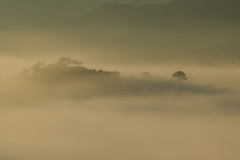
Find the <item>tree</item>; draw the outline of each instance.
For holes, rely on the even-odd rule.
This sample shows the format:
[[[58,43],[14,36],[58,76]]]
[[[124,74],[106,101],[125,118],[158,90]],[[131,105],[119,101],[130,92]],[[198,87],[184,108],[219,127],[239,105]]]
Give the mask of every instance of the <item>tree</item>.
[[[57,61],[60,63],[67,65],[71,64],[71,59],[70,58],[62,57]]]
[[[72,65],[73,63],[75,66],[79,66],[83,63],[76,60],[70,60],[72,61]]]
[[[79,66],[83,63],[76,60],[72,60],[71,58],[63,57],[62,57],[57,61],[60,63],[69,66],[67,65],[72,65]]]
[[[178,72],[175,72],[172,76],[173,79],[182,80],[187,80],[186,74],[185,73],[181,71],[176,71]]]

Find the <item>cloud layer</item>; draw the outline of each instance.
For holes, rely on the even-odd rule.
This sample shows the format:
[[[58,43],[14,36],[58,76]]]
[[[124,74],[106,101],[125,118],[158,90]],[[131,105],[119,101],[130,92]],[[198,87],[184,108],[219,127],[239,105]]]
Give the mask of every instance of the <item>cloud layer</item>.
[[[235,159],[239,158],[238,150],[240,142],[239,135],[240,131],[238,126],[240,110],[239,91],[228,90],[215,87],[198,85],[188,82],[182,82],[157,78],[144,74],[138,78],[134,77],[121,77],[118,72],[109,72],[101,70],[88,69],[82,66],[75,66],[69,58],[61,58],[57,63],[46,64],[38,62],[30,68],[29,75],[23,75],[17,78],[1,78],[0,105],[1,128],[0,139],[0,159],[51,160],[71,159],[73,160],[84,159],[88,160],[97,159],[109,160],[113,159],[122,160],[142,159],[157,160],[162,158],[168,160],[172,159],[189,160],[200,158],[208,160],[223,160],[227,158]]]

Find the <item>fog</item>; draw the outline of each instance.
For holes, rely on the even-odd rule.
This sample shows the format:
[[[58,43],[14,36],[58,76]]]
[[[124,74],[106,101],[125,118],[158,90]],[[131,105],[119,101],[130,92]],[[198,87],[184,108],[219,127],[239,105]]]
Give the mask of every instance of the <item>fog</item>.
[[[227,116],[205,116],[170,114],[155,113],[154,111],[126,112],[110,110],[100,107],[108,105],[108,101],[103,101],[100,106],[99,101],[89,103],[79,104],[73,103],[50,104],[34,109],[1,109],[1,159],[58,159],[134,159],[149,159],[154,160],[161,159],[193,159],[200,158],[210,160],[219,160],[228,158],[235,159],[239,158],[238,150],[239,146],[239,115]],[[91,109],[81,108],[91,106],[97,107]]]
[[[240,3],[236,0],[209,0],[137,1],[116,0],[112,1],[63,1],[20,1],[10,0],[0,2],[0,24],[0,124],[1,128],[0,137],[0,159],[7,160],[62,160],[68,159],[75,160],[83,159],[88,160],[131,160],[135,159],[146,160],[191,160],[195,159],[214,160],[239,159],[240,135],[239,125],[240,103],[239,63],[240,57],[239,38],[240,34],[239,27]]]
[[[47,64],[39,62],[26,68],[30,72],[17,77],[1,77],[0,106],[1,128],[0,139],[1,159],[34,159],[38,160],[45,159],[90,159],[148,159],[152,160],[163,159],[199,159],[216,160],[229,158],[234,160],[239,158],[238,150],[240,142],[239,135],[240,131],[238,126],[240,110],[239,105],[239,90],[227,86],[222,87],[200,84],[189,81],[189,75],[187,81],[168,78],[158,77],[153,75],[123,76],[117,72],[97,70],[87,68],[83,65],[75,66],[71,58],[62,58],[55,62]]]
[[[101,66],[107,63],[110,65],[141,65],[146,64],[150,65],[155,64],[187,64],[215,66],[222,66],[226,65],[234,66],[238,66],[239,62],[239,51],[238,39],[240,33],[238,28],[227,26],[220,26],[216,28],[209,29],[204,27],[202,28],[190,28],[151,29],[121,26],[120,27],[100,25],[98,27],[94,26],[76,24],[72,25],[67,24],[60,27],[55,26],[38,28],[33,27],[21,28],[14,28],[3,29],[0,39],[1,43],[0,54],[5,57],[24,58],[30,58],[35,61],[39,60],[54,59],[67,55],[74,58],[79,59],[85,62],[98,64]]]

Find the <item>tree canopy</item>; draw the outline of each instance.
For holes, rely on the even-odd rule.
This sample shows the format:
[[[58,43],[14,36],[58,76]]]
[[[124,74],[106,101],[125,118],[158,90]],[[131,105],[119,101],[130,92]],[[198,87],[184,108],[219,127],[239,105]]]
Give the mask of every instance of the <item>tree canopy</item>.
[[[181,71],[176,71],[178,72],[175,72],[172,76],[173,79],[182,80],[187,80],[186,74],[185,73]]]
[[[72,60],[71,58],[64,57],[61,57],[58,61],[60,63],[64,64],[68,66],[71,65],[79,66],[83,63],[76,60]]]

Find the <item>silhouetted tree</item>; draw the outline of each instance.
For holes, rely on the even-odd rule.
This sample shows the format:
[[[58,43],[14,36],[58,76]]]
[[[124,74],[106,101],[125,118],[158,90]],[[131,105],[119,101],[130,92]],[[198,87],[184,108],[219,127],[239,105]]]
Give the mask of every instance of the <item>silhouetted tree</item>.
[[[60,63],[67,65],[71,64],[71,59],[70,58],[62,57],[57,61]]]
[[[185,73],[181,71],[179,71],[175,72],[172,76],[172,78],[180,80],[187,80],[186,74]]]
[[[79,66],[83,63],[76,60],[70,60],[72,61],[72,65],[73,63],[75,66]]]
[[[79,66],[83,63],[76,60],[71,60],[73,59],[65,57],[61,57],[58,61],[58,62],[68,66],[68,65],[72,65]]]

